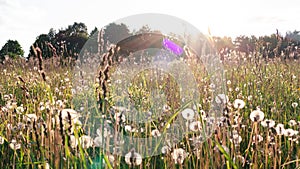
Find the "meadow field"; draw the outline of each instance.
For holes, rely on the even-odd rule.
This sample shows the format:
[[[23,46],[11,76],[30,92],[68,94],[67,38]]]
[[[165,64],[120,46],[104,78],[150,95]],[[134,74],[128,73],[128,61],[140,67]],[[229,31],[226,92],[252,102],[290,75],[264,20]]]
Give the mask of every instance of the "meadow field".
[[[211,98],[210,93],[215,88],[205,73],[199,75],[198,87],[200,92],[200,101],[190,108],[182,107],[176,113],[166,107],[162,111],[169,111],[170,116],[164,116],[139,126],[131,124],[124,116],[122,108],[115,107],[105,110],[112,100],[109,94],[102,98],[104,90],[102,85],[108,82],[107,78],[98,79],[91,77],[89,82],[81,82],[89,85],[78,86],[74,81],[81,78],[74,76],[75,67],[73,61],[54,58],[46,59],[32,59],[27,62],[23,59],[12,60],[8,59],[0,67],[0,168],[121,168],[130,168],[151,169],[162,168],[166,169],[175,168],[275,168],[287,168],[294,169],[300,167],[300,147],[299,143],[300,119],[300,60],[289,59],[283,60],[279,58],[265,59],[258,53],[246,54],[233,52],[224,58],[223,62],[225,78],[222,82],[226,87],[226,93],[219,93],[218,98]],[[170,125],[177,116],[184,119],[183,130],[187,131],[176,144],[169,143],[166,138],[163,147],[154,155],[147,156],[139,154],[138,150],[130,149],[123,155],[114,154],[122,140],[117,140],[112,135],[119,133],[134,137],[149,137],[154,139],[166,132],[166,126]],[[222,116],[217,119],[208,116],[209,102],[220,100],[224,105]],[[217,124],[210,133],[209,137],[204,137],[200,130],[210,123]],[[128,91],[132,97],[139,97],[146,92],[133,86]],[[109,144],[113,139],[115,146],[103,149],[103,144]],[[176,104],[177,98],[171,98],[170,102]],[[83,71],[80,76],[89,76]],[[109,104],[101,104],[103,100]]]

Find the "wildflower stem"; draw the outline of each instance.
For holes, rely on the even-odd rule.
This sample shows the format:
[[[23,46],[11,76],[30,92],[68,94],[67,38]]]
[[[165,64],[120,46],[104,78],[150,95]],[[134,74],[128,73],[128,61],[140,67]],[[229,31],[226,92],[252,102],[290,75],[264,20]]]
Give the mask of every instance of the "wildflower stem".
[[[243,163],[243,168],[245,165],[247,160],[247,156],[252,142],[253,133],[255,129],[257,126],[257,122],[255,122],[254,121],[253,126],[250,136],[249,142],[246,150],[245,151],[245,155],[244,159],[245,159]]]

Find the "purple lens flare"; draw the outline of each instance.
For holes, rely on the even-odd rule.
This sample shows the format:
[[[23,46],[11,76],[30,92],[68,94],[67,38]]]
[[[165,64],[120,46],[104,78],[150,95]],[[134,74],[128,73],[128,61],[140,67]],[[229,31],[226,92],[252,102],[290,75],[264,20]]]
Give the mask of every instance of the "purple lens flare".
[[[181,55],[183,53],[183,49],[178,45],[172,41],[168,39],[164,38],[166,39],[163,39],[163,46],[168,49],[172,52],[177,55]]]

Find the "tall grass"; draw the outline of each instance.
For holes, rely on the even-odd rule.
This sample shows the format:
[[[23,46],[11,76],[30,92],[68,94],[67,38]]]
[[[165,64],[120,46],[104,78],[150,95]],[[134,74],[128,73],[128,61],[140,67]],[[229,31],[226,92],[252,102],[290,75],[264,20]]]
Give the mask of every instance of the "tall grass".
[[[196,119],[183,120],[187,123],[179,125],[177,129],[187,131],[176,144],[167,144],[177,138],[164,138],[164,146],[159,149],[160,155],[141,157],[138,149],[131,149],[129,144],[125,157],[115,153],[122,142],[115,137],[116,133],[134,137],[149,137],[154,139],[165,131],[166,127],[172,123],[172,118],[180,118],[185,107],[181,108],[176,112],[167,108],[160,110],[167,114],[150,122],[139,125],[132,124],[129,120],[123,117],[124,110],[114,107],[108,109],[104,106],[110,106],[116,96],[107,94],[107,98],[100,98],[99,93],[103,92],[103,85],[109,86],[106,78],[99,78],[96,84],[92,76],[89,82],[80,81],[81,85],[74,84],[74,78],[80,79],[79,75],[75,78],[71,72],[75,71],[71,65],[55,65],[52,60],[44,60],[43,72],[45,77],[41,74],[38,61],[11,60],[0,66],[0,160],[0,168],[143,168],[294,168],[299,167],[300,157],[299,135],[300,125],[299,107],[300,101],[300,60],[292,60],[285,62],[276,59],[267,61],[249,56],[240,55],[233,53],[223,61],[225,71],[228,102],[224,108],[223,117],[217,120],[217,125],[211,136],[207,138],[200,134],[195,134],[190,127],[194,124],[201,129],[213,120],[207,117],[210,93],[213,88],[205,73],[198,73],[197,80],[201,100],[191,109],[200,116]],[[149,95],[149,91],[140,89],[132,85],[129,91],[137,106],[144,101],[139,99]],[[261,122],[249,117],[256,109],[264,112],[264,118]],[[235,105],[237,98],[245,102],[245,107]],[[163,90],[168,90],[166,84],[162,82],[157,82],[157,86],[162,86]],[[93,101],[103,99],[106,103],[99,109],[99,103]],[[171,103],[177,102],[177,96],[168,96]],[[280,123],[285,127],[281,135],[278,127]],[[146,149],[153,144],[149,143],[138,147]],[[113,141],[115,145],[111,148],[108,144]],[[89,76],[82,70],[81,76]],[[104,149],[100,148],[103,144],[107,144]],[[147,106],[140,109],[148,109]],[[270,125],[274,121],[276,125]],[[135,81],[140,83],[139,78]]]

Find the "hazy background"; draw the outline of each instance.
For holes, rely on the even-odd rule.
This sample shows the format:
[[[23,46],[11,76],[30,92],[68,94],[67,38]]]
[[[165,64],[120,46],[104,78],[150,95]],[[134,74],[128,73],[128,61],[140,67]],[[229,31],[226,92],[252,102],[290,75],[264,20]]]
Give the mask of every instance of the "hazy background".
[[[4,45],[8,39],[18,40],[25,52],[26,57],[30,46],[35,40],[37,36],[43,33],[48,33],[50,28],[58,29],[67,27],[75,22],[82,22],[86,24],[89,32],[96,26],[100,27],[104,26],[113,21],[130,15],[142,13],[159,13],[172,15],[178,17],[187,21],[199,28],[203,33],[208,34],[209,29],[212,35],[217,36],[228,36],[235,37],[241,35],[269,35],[273,33],[278,29],[280,33],[284,35],[286,31],[300,30],[300,15],[298,14],[300,7],[300,1],[294,0],[281,1],[277,0],[251,0],[246,1],[242,0],[231,0],[221,1],[215,0],[199,1],[171,1],[155,0],[143,1],[139,0],[121,1],[110,0],[105,1],[93,0],[86,0],[82,1],[78,0],[67,1],[57,0],[48,1],[42,0],[32,0],[28,1],[22,0],[0,0],[0,48]]]

